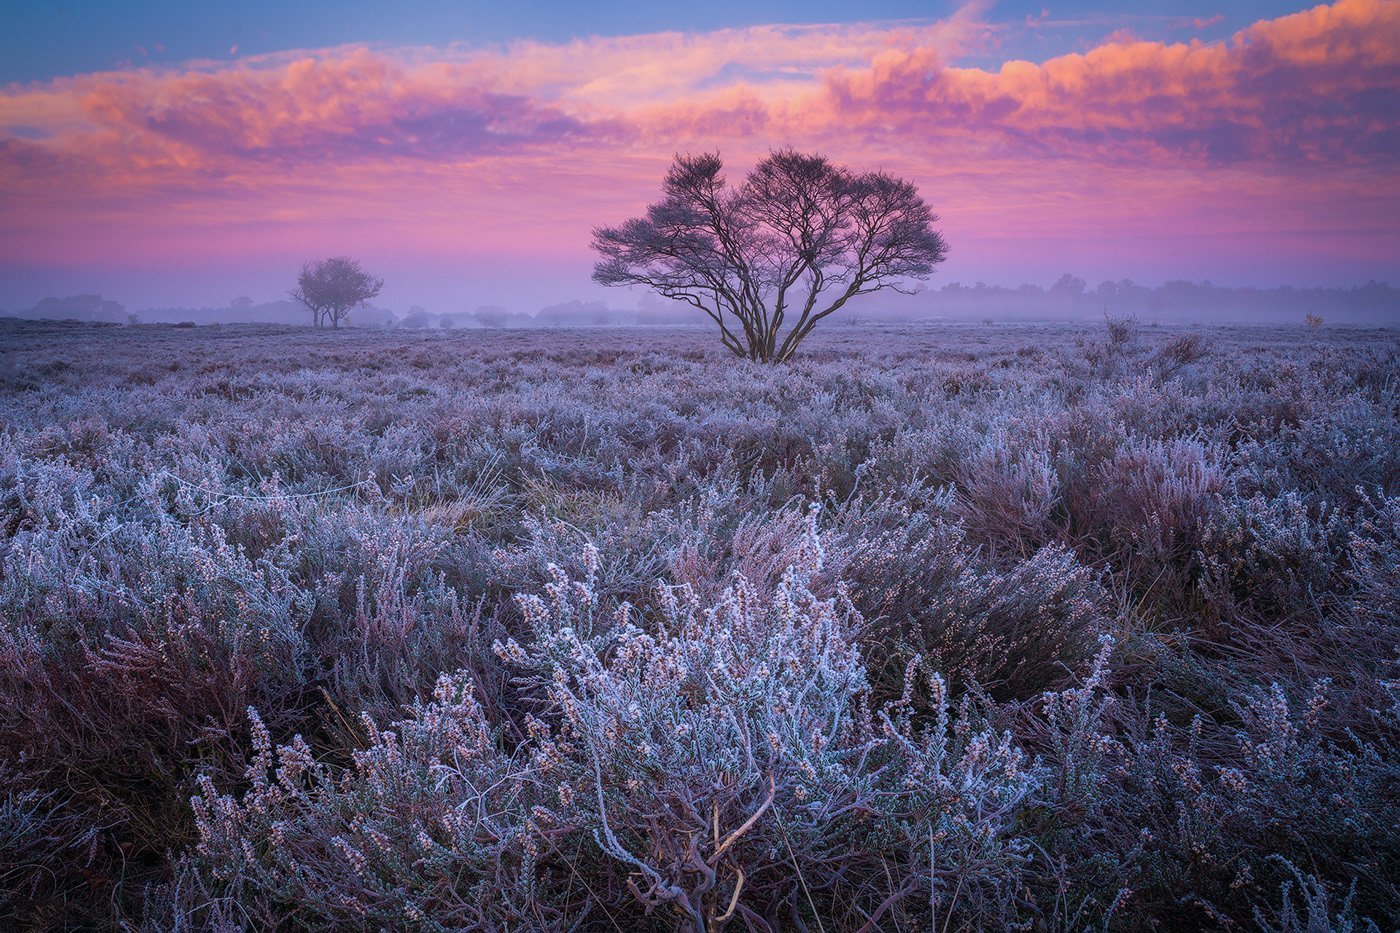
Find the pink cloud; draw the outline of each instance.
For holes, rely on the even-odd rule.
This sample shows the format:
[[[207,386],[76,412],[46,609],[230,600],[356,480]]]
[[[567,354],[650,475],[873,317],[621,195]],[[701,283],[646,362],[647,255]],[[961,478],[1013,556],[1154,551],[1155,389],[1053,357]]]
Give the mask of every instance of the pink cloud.
[[[1394,163],[1400,157],[1395,116],[1400,99],[1400,7],[1388,2],[1351,1],[1257,24],[1219,45],[1110,41],[1083,55],[1068,55],[1039,64],[1009,61],[998,72],[940,67],[936,56],[920,48],[886,53],[864,70],[835,72],[828,80],[829,98],[835,108],[831,122],[926,122],[930,136],[976,137],[984,145],[1025,148],[1039,157],[1152,166],[1184,159],[1203,164],[1252,164],[1267,166],[1294,161],[1333,165]]]
[[[75,80],[73,88],[98,137],[119,138],[134,149],[165,157],[178,164],[209,167],[249,159],[290,160],[335,163],[378,155],[457,159],[488,151],[520,151],[542,141],[566,141],[587,132],[583,123],[552,106],[524,95],[503,93],[470,73],[411,70],[385,56],[357,48],[326,57],[299,58],[276,68],[233,67],[218,72],[158,73],[143,71]]]

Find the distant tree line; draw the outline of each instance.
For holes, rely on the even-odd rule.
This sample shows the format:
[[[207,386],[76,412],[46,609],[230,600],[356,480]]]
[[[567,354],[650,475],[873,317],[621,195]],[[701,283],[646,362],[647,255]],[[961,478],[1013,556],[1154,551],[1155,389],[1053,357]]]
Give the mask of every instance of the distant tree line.
[[[1049,288],[1028,284],[1013,288],[977,283],[970,286],[956,282],[921,294],[890,311],[907,312],[916,306],[921,313],[1027,319],[1095,319],[1106,312],[1113,315],[1132,314],[1145,321],[1217,321],[1302,323],[1309,314],[1340,323],[1400,324],[1400,289],[1375,280],[1350,288],[1280,286],[1271,288],[1218,286],[1208,282],[1173,280],[1156,287],[1139,284],[1129,279],[1102,282],[1092,287],[1083,279],[1066,273]]]
[[[1106,310],[1112,315],[1132,314],[1144,322],[1238,322],[1303,324],[1310,313],[1327,324],[1400,326],[1400,288],[1376,281],[1348,288],[1232,287],[1178,280],[1152,287],[1124,279],[1091,286],[1075,276],[1065,276],[1050,286],[1029,284],[1016,287],[955,282],[914,294],[872,295],[846,319],[848,323],[913,321],[922,319],[1007,320],[1101,320]],[[433,312],[416,305],[399,313],[367,303],[342,323],[357,327],[484,328],[709,324],[707,319],[681,304],[647,294],[640,297],[635,308],[614,307],[603,301],[576,299],[525,312],[485,304],[470,310]],[[260,303],[243,296],[222,307],[128,308],[99,294],[50,297],[25,310],[1,313],[28,319],[71,320],[125,324],[134,316],[140,323],[306,323],[307,308],[287,299]]]

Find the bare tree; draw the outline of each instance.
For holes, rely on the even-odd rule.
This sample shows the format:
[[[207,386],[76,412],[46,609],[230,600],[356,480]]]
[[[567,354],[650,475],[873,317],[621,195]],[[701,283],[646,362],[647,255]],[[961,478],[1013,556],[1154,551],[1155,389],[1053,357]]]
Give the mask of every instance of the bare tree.
[[[370,275],[362,270],[358,261],[347,257],[333,257],[323,260],[304,263],[298,281],[297,288],[289,292],[290,297],[302,303],[312,311],[314,324],[319,329],[327,319],[335,330],[352,310],[380,293],[384,284],[382,279]]]
[[[676,157],[664,180],[662,200],[648,206],[645,216],[593,231],[593,246],[602,256],[595,267],[593,280],[608,286],[643,285],[702,310],[719,325],[722,343],[738,356],[760,361],[787,361],[816,324],[857,296],[887,288],[899,291],[910,280],[927,278],[948,253],[946,243],[932,225],[938,220],[911,183],[882,172],[855,173],[818,156],[783,150],[770,153],[737,189],[726,186],[719,153]]]

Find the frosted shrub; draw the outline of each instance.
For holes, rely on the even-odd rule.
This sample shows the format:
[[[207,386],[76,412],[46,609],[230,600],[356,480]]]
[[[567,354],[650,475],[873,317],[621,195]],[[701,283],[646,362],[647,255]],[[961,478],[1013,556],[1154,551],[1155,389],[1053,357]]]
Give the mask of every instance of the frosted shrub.
[[[24,778],[0,767],[0,786],[7,788],[0,795],[0,866],[0,916],[15,916],[26,907],[75,895],[76,878],[94,862],[98,841],[98,831],[78,809],[66,806],[67,801],[56,791],[23,790]]]
[[[326,717],[331,729],[353,733],[355,713],[370,713],[382,719],[396,715],[406,705],[431,693],[440,671],[471,667],[485,674],[492,665],[487,634],[492,620],[482,618],[481,585],[475,572],[490,551],[474,537],[454,535],[451,529],[431,523],[418,513],[388,516],[358,503],[329,516],[311,515],[302,520],[298,574],[315,607],[305,629],[324,675],[326,689],[337,708]]]
[[[1350,889],[1334,913],[1335,900],[1329,893],[1327,887],[1314,876],[1300,871],[1284,859],[1283,864],[1293,876],[1280,884],[1279,897],[1280,905],[1277,911],[1254,907],[1254,919],[1263,933],[1380,933],[1381,928],[1369,918],[1357,918],[1354,904],[1355,888]]]
[[[1087,339],[1082,336],[1076,339],[1077,362],[1082,360],[1094,378],[1108,380],[1122,377],[1139,355],[1139,343],[1140,321],[1132,314],[1110,314],[1105,310],[1102,340]]]
[[[1275,407],[1286,401],[1290,407],[1280,414],[1280,422],[1261,436],[1240,445],[1236,455],[1244,494],[1260,493],[1272,497],[1293,488],[1305,492],[1312,497],[1346,509],[1360,505],[1365,494],[1392,493],[1400,476],[1400,445],[1395,443],[1393,401],[1386,398],[1385,390],[1372,397],[1341,385],[1332,392],[1314,382],[1315,377],[1299,377],[1300,385],[1278,390],[1266,397]]]
[[[975,539],[1015,555],[1023,556],[1054,539],[1054,512],[1059,502],[1059,481],[1043,438],[1023,436],[1031,430],[1027,425],[998,426],[975,450],[969,452],[956,471],[957,496],[952,507]]]
[[[1251,690],[1234,706],[1242,724],[1236,735],[1239,765],[1220,771],[1221,784],[1238,819],[1249,831],[1266,837],[1273,851],[1349,852],[1353,871],[1382,871],[1400,855],[1400,847],[1386,825],[1400,814],[1400,767],[1382,757],[1383,746],[1354,735],[1335,739],[1327,735],[1324,718],[1330,699],[1330,682],[1324,680],[1314,683],[1306,694],[1291,701],[1279,683]],[[1392,736],[1400,721],[1387,723]]]
[[[541,741],[532,759],[544,784],[557,787],[556,820],[579,815],[602,853],[611,859],[609,889],[630,889],[642,905],[701,927],[742,917],[781,925],[785,913],[831,915],[838,903],[870,893],[850,885],[875,873],[867,846],[878,836],[917,874],[925,871],[919,850],[935,844],[936,885],[951,877],[967,882],[967,907],[1013,876],[1025,850],[1011,833],[1017,806],[1035,783],[1009,739],[971,729],[951,736],[946,699],[939,698],[940,720],[923,734],[901,713],[871,713],[863,664],[852,636],[860,620],[844,596],[819,600],[807,586],[822,564],[823,546],[813,525],[800,563],[790,567],[768,600],[741,576],[712,606],[703,606],[690,587],[666,588],[659,594],[660,618],[642,628],[625,606],[600,635],[588,636],[597,626],[591,577],[577,584],[559,577],[546,600],[526,597],[523,605],[536,639],[532,651],[510,642],[499,651],[536,675],[558,725],[534,720]]]
[[[220,794],[206,777],[193,804],[200,839],[194,852],[228,897],[239,900],[255,922],[268,922],[291,908],[322,925],[477,928],[516,924],[547,926],[559,914],[536,880],[537,832],[548,836],[553,827],[539,827],[527,811],[534,784],[498,746],[498,738],[464,677],[442,677],[430,702],[414,706],[409,717],[383,730],[367,719],[368,745],[355,753],[352,767],[340,775],[317,761],[301,736],[275,750],[261,720],[250,710],[254,755],[247,769],[249,788],[240,799]]]
[[[761,517],[756,515],[744,516],[729,534],[715,533],[716,543],[724,545],[714,583],[724,584],[738,578],[765,594],[771,594],[793,567],[810,568],[805,582],[813,592],[829,595],[834,594],[837,581],[844,576],[851,549],[841,545],[839,536],[818,529],[820,506],[814,503],[804,509],[794,506],[780,509]]]
[[[1119,771],[1124,758],[1123,746],[1112,735],[1111,711],[1115,702],[1108,692],[1110,672],[1108,666],[1114,643],[1108,636],[1102,636],[1088,675],[1082,681],[1064,690],[1045,692],[1039,699],[1043,706],[1043,724],[1037,723],[1045,741],[1045,754],[1052,778],[1051,790],[1056,806],[1071,811],[1091,811],[1098,806],[1115,772]]]
[[[1089,497],[1086,517],[1091,522],[1096,545],[1122,574],[1143,590],[1159,589],[1177,598],[1191,586],[1192,561],[1201,539],[1202,527],[1212,508],[1214,495],[1225,488],[1227,478],[1218,463],[1220,454],[1209,445],[1187,438],[1162,441],[1132,437],[1118,446],[1111,459],[1101,464],[1097,486]]]
[[[1067,856],[1060,876],[1082,899],[1071,911],[1073,928],[1094,917],[1111,916],[1128,927],[1140,925],[1170,904],[1189,907],[1179,921],[1216,926],[1247,919],[1290,876],[1272,855],[1284,852],[1303,853],[1327,870],[1332,890],[1344,894],[1356,881],[1358,910],[1364,915],[1384,916],[1388,868],[1398,854],[1394,835],[1385,828],[1400,810],[1400,799],[1393,790],[1400,773],[1380,747],[1352,739],[1337,743],[1323,734],[1329,685],[1319,682],[1305,698],[1291,702],[1278,684],[1250,691],[1233,711],[1242,725],[1234,729],[1213,724],[1198,714],[1185,728],[1172,725],[1163,713],[1122,709],[1072,690],[1053,702],[1046,760],[1054,805],[1048,846]],[[1115,841],[1103,846],[1104,832]]]
[[[805,565],[790,568],[770,599],[762,599],[742,577],[708,607],[688,587],[663,587],[658,618],[642,620],[627,605],[601,619],[593,586],[597,557],[586,556],[587,577],[575,582],[558,572],[544,595],[520,598],[531,639],[499,643],[497,651],[544,703],[527,720],[525,742],[509,756],[463,675],[441,680],[434,700],[386,731],[366,722],[370,742],[343,776],[316,761],[301,739],[275,752],[256,716],[249,790],[238,800],[206,784],[196,803],[200,858],[229,893],[264,905],[295,904],[328,922],[483,924],[565,922],[596,908],[614,919],[655,914],[658,922],[708,930],[729,923],[776,926],[863,910],[872,918],[923,915],[932,905],[949,916],[1003,918],[1030,850],[1016,831],[1017,815],[1038,784],[1033,770],[1010,738],[950,712],[941,679],[930,682],[932,722],[918,724],[907,698],[886,709],[873,708],[853,631],[860,621],[844,598],[818,599],[806,584],[820,564],[821,543],[814,538]]]
[[[646,599],[656,579],[665,573],[670,556],[679,545],[679,530],[666,512],[647,512],[641,503],[609,499],[598,503],[590,515],[571,515],[569,519],[532,516],[521,521],[525,539],[515,546],[498,549],[493,555],[493,584],[500,586],[503,594],[534,590],[550,580],[549,566],[555,565],[581,575],[580,550],[585,541],[592,543],[606,559],[601,564],[604,576],[595,582],[600,595],[609,602]]]
[[[661,595],[662,617],[651,635],[624,615],[600,638],[586,639],[593,598],[589,584],[557,584],[550,604],[528,599],[525,613],[538,634],[533,652],[505,645],[501,652],[536,671],[560,724],[546,733],[533,759],[544,782],[558,787],[559,804],[578,808],[602,852],[618,863],[612,884],[625,891],[630,874],[641,903],[690,920],[696,927],[775,906],[792,893],[793,874],[782,858],[795,844],[814,884],[823,889],[830,870],[808,847],[828,833],[840,833],[843,816],[871,791],[859,759],[875,750],[872,725],[859,719],[857,702],[864,688],[863,669],[846,632],[849,621],[835,604],[814,600],[796,570],[780,584],[771,606],[762,605],[744,580],[723,594],[718,605],[702,609],[691,590],[667,590]]]
[[[482,602],[466,605],[458,591],[446,585],[444,576],[430,577],[410,587],[392,564],[372,580],[360,579],[353,611],[343,616],[334,633],[323,636],[323,651],[335,705],[341,708],[384,718],[397,714],[402,707],[430,693],[438,673],[444,669],[470,669],[475,673],[483,702],[492,703],[498,698],[503,677],[488,647],[499,628],[491,618],[482,616]],[[327,725],[354,733],[354,726],[341,720],[342,712]]]
[[[910,655],[918,654],[929,668],[943,673],[962,689],[975,684],[1000,697],[1029,698],[1058,683],[1090,657],[1098,636],[1105,629],[1104,596],[1095,574],[1061,546],[1045,547],[1022,560],[998,566],[979,554],[960,527],[922,513],[904,513],[890,529],[861,531],[859,523],[848,526],[845,548],[851,557],[845,574],[855,601],[870,623],[868,641],[875,666],[887,678],[897,678]]]
[[[1365,511],[1349,536],[1348,553],[1350,566],[1347,574],[1355,591],[1353,611],[1359,618],[1382,632],[1400,630],[1400,496],[1390,496],[1378,501],[1368,498]]]
[[[1159,378],[1166,379],[1174,376],[1186,367],[1199,362],[1209,356],[1210,350],[1207,342],[1197,333],[1187,333],[1169,339],[1154,352],[1152,360],[1158,368]]]
[[[277,727],[295,718],[305,685],[309,658],[299,626],[308,606],[287,584],[284,571],[270,562],[252,560],[229,544],[218,527],[183,526],[161,510],[144,515],[145,521],[123,520],[101,497],[61,496],[44,480],[37,487],[22,478],[16,492],[29,506],[21,528],[6,540],[0,559],[0,751],[0,792],[26,796],[37,820],[70,826],[85,843],[85,856],[98,885],[121,866],[161,858],[168,847],[183,844],[192,830],[186,802],[197,769],[228,773],[240,766],[246,750],[233,738],[242,717],[233,704],[267,706]]]
[[[1128,314],[1110,315],[1105,312],[1105,324],[1107,344],[1111,349],[1124,350],[1128,349],[1138,337],[1140,322],[1134,315]]]
[[[1344,550],[1342,513],[1324,502],[1311,507],[1297,492],[1288,492],[1270,500],[1261,496],[1218,498],[1214,514],[1204,523],[1200,542],[1201,588],[1218,612],[1233,613],[1237,604],[1256,612],[1266,612],[1285,617],[1314,607],[1319,596],[1329,590]]]

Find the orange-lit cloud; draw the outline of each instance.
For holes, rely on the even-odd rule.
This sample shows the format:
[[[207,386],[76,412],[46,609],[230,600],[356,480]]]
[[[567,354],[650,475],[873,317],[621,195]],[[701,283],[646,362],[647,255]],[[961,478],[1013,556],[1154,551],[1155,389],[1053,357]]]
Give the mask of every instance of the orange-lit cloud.
[[[1400,5],[1379,0],[1353,0],[1253,25],[1223,45],[1111,42],[1082,55],[1067,55],[1044,63],[1008,62],[998,72],[941,67],[937,56],[921,48],[886,52],[858,72],[838,71],[827,80],[836,119],[883,125],[897,118],[925,124],[931,135],[975,136],[988,145],[1008,146],[1045,156],[1145,165],[1184,159],[1209,165],[1300,161],[1331,165],[1400,163],[1397,107],[1400,103]]]
[[[654,194],[661,169],[676,150],[720,147],[737,166],[780,144],[818,148],[844,162],[882,165],[912,176],[956,232],[972,243],[1090,234],[1131,237],[1182,227],[1220,238],[1315,229],[1389,249],[1400,244],[1400,4],[1392,0],[1344,0],[1253,25],[1221,44],[1116,41],[1039,63],[1010,60],[995,71],[956,65],[966,50],[985,49],[993,32],[976,4],[940,23],[770,27],[583,40],[561,45],[522,42],[504,49],[356,47],[83,75],[0,90],[0,249],[14,261],[249,254],[337,245],[440,253],[583,255],[590,224],[618,220]]]

